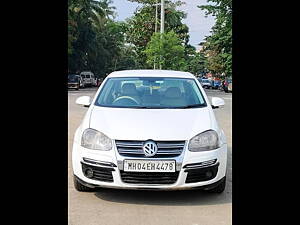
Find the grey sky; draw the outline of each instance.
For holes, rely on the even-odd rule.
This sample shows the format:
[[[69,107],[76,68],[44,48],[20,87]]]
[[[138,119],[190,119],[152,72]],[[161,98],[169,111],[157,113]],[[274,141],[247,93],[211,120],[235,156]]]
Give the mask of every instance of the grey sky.
[[[190,44],[198,48],[198,44],[204,40],[205,36],[209,36],[211,28],[214,24],[214,17],[210,16],[206,18],[204,12],[197,7],[197,5],[203,5],[207,4],[207,0],[181,0],[187,3],[179,8],[179,9],[187,13],[187,18],[183,22],[188,25],[189,29],[190,39]],[[139,4],[127,1],[128,0],[113,0],[113,4],[116,8],[117,13],[118,15],[116,19],[122,21],[129,17],[131,17]]]

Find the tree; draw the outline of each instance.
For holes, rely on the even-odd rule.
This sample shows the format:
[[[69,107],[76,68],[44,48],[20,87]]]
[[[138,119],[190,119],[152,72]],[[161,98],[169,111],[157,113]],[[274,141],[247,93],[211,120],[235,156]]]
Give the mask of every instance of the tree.
[[[153,66],[154,62],[159,62],[159,66],[163,69],[176,70],[186,70],[187,66],[184,56],[184,51],[185,49],[181,41],[174,31],[172,31],[162,34],[158,33],[154,33],[144,52],[147,58],[147,64],[150,69]]]
[[[69,7],[68,22],[69,26],[68,33],[68,39],[69,71],[72,72],[87,70],[91,71],[100,76],[105,76],[106,73],[111,72],[114,68],[115,62],[118,62],[117,58],[121,56],[121,46],[124,45],[124,33],[123,24],[113,21],[114,15],[114,7],[110,6],[112,0],[102,0],[98,1],[92,0],[68,0]]]
[[[146,63],[146,56],[144,53],[147,45],[155,31],[155,12],[156,8],[155,6],[156,0],[132,0],[130,1],[137,2],[144,4],[139,8],[135,12],[134,16],[127,20],[128,28],[126,34],[126,42],[133,44],[134,47],[139,57],[137,58],[140,68],[147,68],[148,66]],[[176,7],[184,3],[180,1],[170,2],[172,1],[166,1],[165,14],[165,33],[173,30],[180,39],[183,44],[187,44],[189,40],[188,28],[187,25],[183,24],[181,20],[185,18],[186,14],[182,11],[177,10]],[[160,23],[158,15],[158,22],[157,26],[159,32]],[[158,14],[160,14],[160,7],[158,7]]]
[[[213,5],[203,5],[198,7],[206,11],[206,15],[211,15],[215,16],[216,20],[215,24],[212,29],[212,33],[210,36],[206,37],[206,41],[203,46],[204,47],[204,51],[207,56],[207,66],[211,72],[220,74],[225,72],[226,76],[232,76],[232,0],[209,0],[207,1],[213,3]]]
[[[194,74],[202,74],[206,72],[205,64],[206,60],[206,59],[203,53],[201,52],[196,52],[196,48],[190,45],[187,45],[185,48],[185,59],[187,63],[187,71],[188,71]]]

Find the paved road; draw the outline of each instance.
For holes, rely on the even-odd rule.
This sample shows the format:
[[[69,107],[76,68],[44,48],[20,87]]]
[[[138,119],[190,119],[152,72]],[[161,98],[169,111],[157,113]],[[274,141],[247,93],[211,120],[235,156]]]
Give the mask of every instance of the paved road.
[[[222,97],[225,101],[226,106],[222,109],[216,109],[215,113],[220,126],[223,128],[228,140],[228,151],[227,182],[226,189],[222,195],[208,193],[194,190],[165,192],[153,191],[141,191],[121,190],[103,189],[93,193],[81,193],[76,191],[73,186],[72,176],[71,155],[73,136],[76,129],[79,125],[87,109],[87,108],[76,105],[75,102],[76,98],[83,95],[94,96],[96,89],[92,88],[75,91],[70,90],[68,93],[69,106],[68,115],[69,128],[68,135],[68,172],[69,176],[68,183],[68,206],[69,225],[171,225],[232,225],[232,155],[231,126],[232,116],[231,112],[232,100],[232,94],[221,92],[217,90],[207,90],[208,97]]]

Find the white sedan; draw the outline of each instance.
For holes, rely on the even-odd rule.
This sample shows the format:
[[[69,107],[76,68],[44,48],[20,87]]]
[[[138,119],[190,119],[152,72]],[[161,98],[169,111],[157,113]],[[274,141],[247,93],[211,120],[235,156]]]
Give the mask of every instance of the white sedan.
[[[161,70],[129,70],[114,72],[107,76],[99,88],[93,100],[86,96],[79,97],[75,103],[89,107],[81,124],[75,133],[72,156],[72,162],[74,177],[74,186],[79,191],[90,191],[98,187],[134,189],[165,189],[170,190],[198,188],[217,193],[223,192],[225,188],[226,178],[227,145],[224,133],[218,125],[214,115],[213,109],[225,105],[221,98],[213,97],[210,102],[199,82],[191,73],[185,72]]]

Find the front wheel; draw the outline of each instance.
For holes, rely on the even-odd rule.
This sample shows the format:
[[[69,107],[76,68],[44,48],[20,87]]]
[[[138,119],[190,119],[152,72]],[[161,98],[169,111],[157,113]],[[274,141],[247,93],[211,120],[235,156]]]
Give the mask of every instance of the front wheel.
[[[77,191],[82,192],[90,192],[94,190],[93,188],[88,188],[90,187],[85,186],[78,181],[75,176],[73,176],[74,186]]]
[[[224,192],[226,185],[226,177],[224,177],[222,181],[219,185],[212,189],[208,190],[208,192],[213,193],[219,193],[219,194],[223,192]]]

